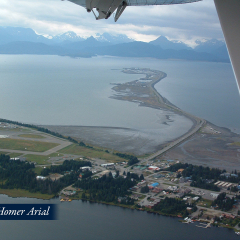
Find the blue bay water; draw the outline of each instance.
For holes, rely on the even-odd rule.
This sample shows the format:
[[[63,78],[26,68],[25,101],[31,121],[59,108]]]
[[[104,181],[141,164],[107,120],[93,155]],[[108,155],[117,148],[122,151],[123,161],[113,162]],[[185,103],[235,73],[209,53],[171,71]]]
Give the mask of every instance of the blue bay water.
[[[175,61],[166,61],[154,59],[128,58],[109,57],[81,58],[76,59],[67,57],[51,56],[17,55],[0,55],[0,117],[12,120],[34,124],[91,126],[127,128],[129,130],[116,130],[123,142],[132,139],[136,146],[119,148],[120,151],[128,151],[139,155],[155,151],[158,146],[182,135],[191,128],[192,123],[189,119],[171,112],[143,107],[139,107],[137,103],[116,100],[108,97],[114,94],[112,83],[122,83],[138,79],[140,75],[122,73],[120,69],[128,67],[145,67],[162,71],[167,73],[167,77],[160,81],[155,87],[161,94],[174,104],[184,110],[220,126],[229,128],[240,132],[240,126],[239,122],[240,114],[239,96],[232,69],[230,64],[221,63]],[[104,142],[104,146],[112,148],[111,141],[99,137],[100,143],[86,137],[82,140],[99,145]],[[115,132],[111,129],[111,133],[115,136]]]
[[[66,57],[52,56],[10,55],[0,55],[0,100],[1,104],[0,109],[1,117],[24,122],[40,124],[54,124],[73,125],[131,127],[140,128],[146,127],[146,122],[150,122],[154,129],[157,123],[153,119],[153,115],[157,114],[153,109],[137,107],[135,103],[120,101],[107,98],[113,94],[111,83],[121,83],[137,79],[139,75],[122,74],[120,70],[125,67],[146,67],[166,72],[168,76],[155,86],[158,91],[171,102],[182,109],[214,123],[220,126],[232,128],[240,128],[239,120],[240,116],[240,100],[231,65],[226,63],[193,62],[181,61],[167,61],[152,59],[105,57],[100,57],[85,59],[75,59]]]
[[[165,110],[159,110],[146,107],[138,107],[138,104],[130,102],[116,100],[109,97],[115,93],[112,89],[114,83],[123,83],[137,79],[142,76],[131,74],[125,74],[121,72],[122,68],[140,65],[143,66],[143,62],[136,60],[107,57],[85,58],[76,59],[67,57],[51,56],[44,56],[0,55],[0,82],[1,86],[0,91],[0,117],[27,123],[53,125],[69,125],[92,126],[127,128],[132,130],[120,131],[124,138],[141,139],[141,144],[147,141],[151,146],[147,149],[142,149],[139,153],[138,149],[129,150],[135,153],[142,154],[154,151],[156,146],[181,136],[191,128],[193,122],[185,117]]]
[[[152,59],[117,58],[109,57],[86,59],[73,59],[65,57],[49,56],[18,56],[0,55],[0,117],[20,121],[39,124],[51,124],[103,126],[130,127],[145,129],[150,125],[153,130],[160,126],[162,115],[153,109],[138,107],[133,103],[108,99],[112,92],[110,83],[116,83],[130,81],[136,79],[136,75],[128,75],[112,69],[120,69],[124,67],[146,67],[166,72],[168,76],[156,85],[156,89],[165,97],[177,106],[196,115],[221,126],[232,128],[239,128],[239,98],[235,82],[230,64],[214,63],[174,61],[164,61]],[[59,204],[59,221],[5,221],[0,223],[1,239],[92,239],[161,239],[165,240],[176,239],[182,240],[193,239],[235,239],[239,238],[231,230],[214,228],[206,229],[197,228],[193,225],[181,224],[176,219],[115,207],[97,204],[83,203],[79,201]],[[0,195],[0,203],[59,203],[58,199],[47,201],[23,198],[10,198],[4,195]],[[186,125],[189,123],[185,119],[172,116],[178,124]]]
[[[59,240],[68,239],[99,240],[120,240],[124,239],[131,240],[172,240],[176,239],[181,240],[211,240],[216,239],[221,240],[230,239],[232,240],[240,238],[231,230],[220,228],[212,227],[208,229],[201,228],[194,226],[196,224],[183,224],[179,222],[177,218],[165,217],[144,212],[99,204],[79,201],[66,202],[60,203],[59,199],[44,200],[25,198],[11,198],[4,195],[0,195],[0,202],[3,203],[33,204],[37,203],[46,204],[50,203],[58,205],[58,220],[50,221],[1,221],[0,227],[1,233],[1,239],[6,240],[33,240],[31,239],[40,240],[44,239]]]

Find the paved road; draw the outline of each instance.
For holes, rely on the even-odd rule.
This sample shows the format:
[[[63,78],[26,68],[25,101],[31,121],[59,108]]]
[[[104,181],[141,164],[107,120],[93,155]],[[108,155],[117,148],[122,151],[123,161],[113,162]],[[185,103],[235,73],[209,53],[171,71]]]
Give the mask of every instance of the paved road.
[[[146,158],[142,159],[141,163],[155,158],[156,157],[162,154],[179,144],[184,141],[188,138],[192,136],[194,134],[204,125],[206,121],[204,120],[200,120],[196,125],[191,131],[184,135],[180,138],[170,143],[169,145],[153,154]]]
[[[162,154],[179,144],[187,139],[197,132],[206,122],[204,119],[199,118],[184,111],[175,106],[170,103],[159,94],[154,87],[154,86],[157,81],[151,84],[152,89],[157,96],[159,100],[160,103],[165,105],[169,109],[179,113],[189,118],[194,122],[195,120],[195,126],[188,132],[178,139],[170,143],[169,145],[153,154],[146,158],[142,159],[141,163],[153,159],[158,156]]]
[[[48,150],[44,152],[37,152],[29,151],[25,150],[27,151],[18,150],[4,149],[0,149],[0,152],[15,153],[28,154],[39,155],[46,156],[56,152],[57,151],[61,150],[61,149],[66,147],[72,144],[71,142],[64,142],[58,146]]]
[[[56,152],[72,144],[72,143],[67,140],[62,139],[51,135],[46,133],[44,133],[34,130],[31,129],[29,132],[13,131],[8,131],[7,134],[11,139],[16,139],[29,140],[37,142],[37,141],[42,142],[54,143],[59,144],[59,145],[48,150],[44,152],[38,152],[23,150],[18,150],[4,149],[0,149],[0,152],[14,153],[29,154],[39,155],[46,156]],[[24,134],[35,134],[44,136],[46,138],[39,138],[41,139],[33,138],[28,138],[19,136],[19,135]],[[6,130],[4,130],[4,133],[6,133]],[[24,127],[21,128],[25,129]]]

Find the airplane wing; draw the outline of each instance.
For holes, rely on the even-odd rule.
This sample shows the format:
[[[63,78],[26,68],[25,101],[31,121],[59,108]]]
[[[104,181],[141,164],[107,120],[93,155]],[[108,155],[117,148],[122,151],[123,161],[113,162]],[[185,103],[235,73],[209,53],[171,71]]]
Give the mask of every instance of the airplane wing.
[[[214,0],[217,11],[226,42],[228,50],[228,52],[230,56],[235,76],[235,78],[237,81],[238,89],[240,90],[239,85],[240,87],[240,0]]]
[[[157,5],[163,5],[180,4],[200,1],[202,0],[67,0],[69,1],[79,5],[87,9],[88,12],[93,12],[95,16],[97,20],[102,19],[106,19],[110,17],[113,12],[117,9],[115,16],[115,22],[116,22],[123,12],[127,6],[136,6]],[[93,11],[94,7],[98,11],[98,15],[97,17],[94,11]]]
[[[137,6],[154,5],[165,5],[180,4],[196,2],[200,1],[202,0],[126,0],[128,6]]]

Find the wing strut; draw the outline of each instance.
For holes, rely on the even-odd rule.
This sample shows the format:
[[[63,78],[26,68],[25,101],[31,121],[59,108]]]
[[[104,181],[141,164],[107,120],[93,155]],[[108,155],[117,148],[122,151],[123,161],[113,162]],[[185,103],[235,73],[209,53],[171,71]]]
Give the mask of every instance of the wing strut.
[[[114,18],[115,22],[117,22],[117,21],[127,6],[127,3],[124,1],[118,6],[117,11]]]
[[[238,89],[240,90],[240,36],[240,1],[238,0],[214,0],[220,21],[226,42],[228,50],[228,52],[230,56],[236,80],[237,80]]]

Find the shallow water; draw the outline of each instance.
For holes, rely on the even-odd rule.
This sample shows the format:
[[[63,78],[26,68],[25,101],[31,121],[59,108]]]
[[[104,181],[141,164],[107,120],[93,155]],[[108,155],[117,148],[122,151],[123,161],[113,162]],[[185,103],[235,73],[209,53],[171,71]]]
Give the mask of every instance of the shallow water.
[[[1,118],[9,119],[27,123],[54,125],[69,125],[92,126],[125,128],[130,129],[124,131],[118,130],[118,135],[122,137],[124,143],[130,137],[132,141],[136,143],[134,148],[129,149],[129,144],[125,144],[124,151],[130,151],[133,153],[142,154],[154,151],[158,145],[164,143],[182,135],[191,128],[192,122],[187,118],[165,110],[160,110],[144,107],[139,107],[137,103],[122,101],[110,98],[115,93],[111,88],[114,86],[110,83],[121,83],[131,81],[139,78],[143,75],[135,74],[124,74],[120,70],[131,62],[130,58],[126,60],[119,58],[109,58],[75,59],[66,57],[52,56],[26,56],[18,55],[14,56],[6,55],[0,55],[0,82],[2,87],[0,89],[0,108]],[[91,139],[81,136],[85,141],[92,142],[97,144],[105,142],[112,143],[114,139],[101,139],[96,143],[94,135],[96,129],[94,127]],[[167,119],[167,115],[171,116],[171,120]],[[146,147],[138,147],[144,145],[147,141]],[[111,148],[115,146],[107,146]],[[118,68],[119,70],[112,70]]]

